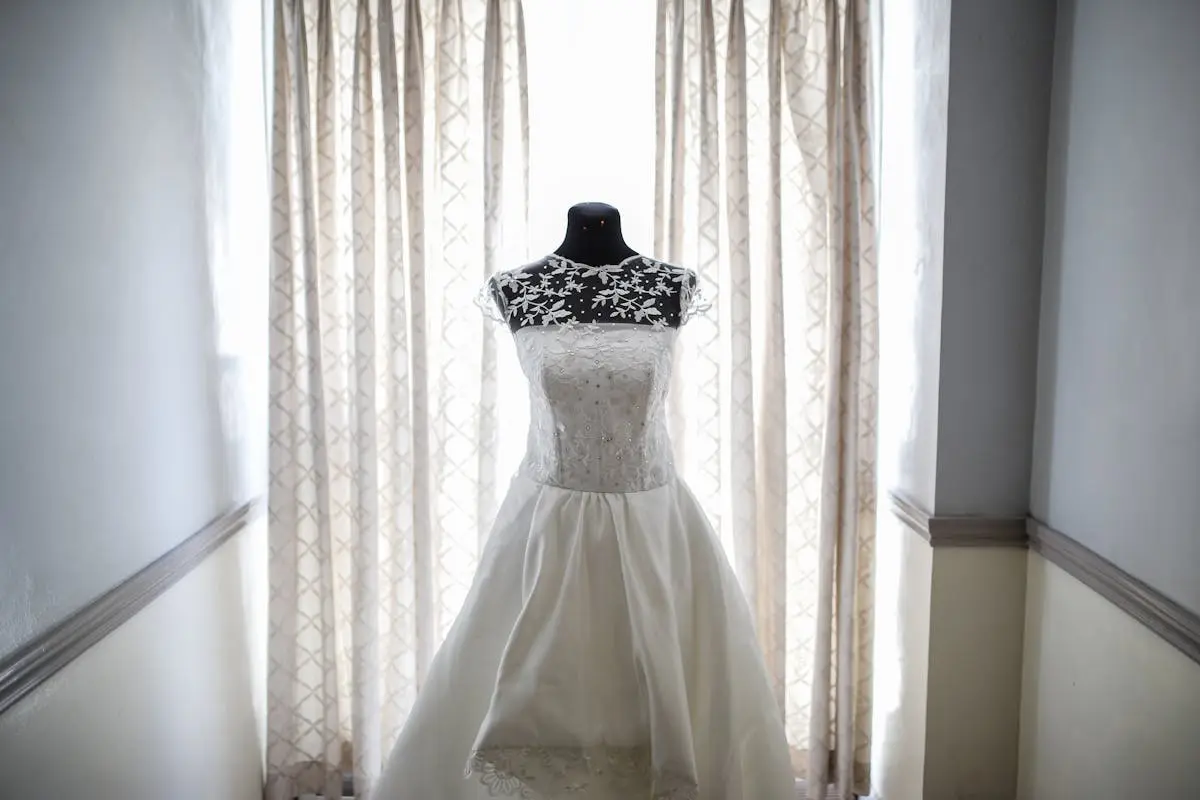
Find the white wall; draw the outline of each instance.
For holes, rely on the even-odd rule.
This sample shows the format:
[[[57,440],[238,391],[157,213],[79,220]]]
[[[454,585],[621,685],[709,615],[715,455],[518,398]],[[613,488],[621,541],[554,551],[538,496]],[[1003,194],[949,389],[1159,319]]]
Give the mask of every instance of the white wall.
[[[1012,800],[1018,771],[1019,711],[1022,693],[1022,651],[1026,582],[1026,550],[1015,548],[950,547],[933,549],[929,635],[927,708],[923,792],[918,796],[927,800]],[[897,793],[888,797],[901,800],[917,796]]]
[[[1200,357],[1200,261],[1200,97],[1193,85],[1200,68],[1200,5],[1189,0],[1064,0],[1054,3],[946,3],[939,0],[890,0],[884,7],[883,175],[881,267],[884,337],[881,415],[882,469],[894,468],[894,486],[936,514],[1020,515],[1028,509],[1191,606],[1200,608]],[[914,534],[880,526],[880,646],[876,665],[878,794],[886,798],[1013,797],[1020,762],[1020,796],[1036,800],[1198,795],[1184,752],[1199,753],[1197,668],[1094,593],[1019,551],[997,548],[931,552]]]
[[[1200,612],[1200,277],[1200,90],[1200,4],[1190,0],[1086,0],[1062,0],[1059,13],[1041,326],[1040,369],[1032,500],[1034,514],[1195,611]]]
[[[0,376],[0,588],[0,653],[5,653],[156,558],[225,509],[224,456],[215,384],[216,358],[205,201],[205,32],[200,25],[199,0],[128,0],[100,3],[78,1],[0,3],[0,171]]]
[[[1019,798],[1025,800],[1139,800],[1143,798],[1200,798],[1200,771],[1196,768],[1200,747],[1200,667],[1094,591],[1035,554],[1030,554],[1025,636],[1025,664],[1021,722]]]
[[[1200,102],[1194,79],[1200,72],[1200,5],[1190,0],[1155,0],[1134,4],[1116,0],[1060,0],[1056,46],[1032,501],[1034,514],[1180,602],[1200,611],[1200,289]],[[1085,798],[1200,797],[1200,664],[1194,663],[1100,596],[1036,555],[1030,555],[1026,617],[1019,798]]]
[[[261,343],[243,322],[263,295],[243,291],[256,283],[265,288],[265,123],[262,112],[262,24],[260,4],[226,0],[0,2],[0,512],[0,657],[154,560],[263,485],[245,445],[247,392],[261,385],[228,387],[228,378]],[[264,533],[239,536],[147,609],[0,718],[0,796],[142,800],[260,796],[265,623],[254,614],[265,607]]]
[[[265,736],[265,652],[258,644],[265,638],[267,604],[261,574],[266,566],[266,527],[263,519],[224,546],[125,625],[95,646],[0,718],[0,797],[21,800],[257,800],[262,797],[262,741]]]

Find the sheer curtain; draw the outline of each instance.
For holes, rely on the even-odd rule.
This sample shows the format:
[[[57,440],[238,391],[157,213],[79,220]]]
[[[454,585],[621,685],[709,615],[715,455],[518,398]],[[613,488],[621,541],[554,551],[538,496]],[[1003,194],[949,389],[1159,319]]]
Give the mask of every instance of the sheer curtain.
[[[487,274],[521,260],[526,253],[528,126],[520,0],[276,0],[274,29],[272,274],[270,296],[270,605],[267,768],[270,797],[289,799],[305,791],[340,797],[343,771],[352,771],[357,794],[368,792],[417,692],[432,656],[462,603],[498,499],[496,335],[471,302]]]
[[[498,495],[524,445],[525,388],[508,339],[482,321],[472,301],[485,276],[556,247],[569,204],[604,199],[620,207],[632,247],[701,270],[720,312],[689,327],[677,372],[672,414],[682,467],[717,527],[753,605],[801,776],[865,791],[869,724],[875,353],[870,174],[866,135],[862,8],[809,0],[608,0],[604,3],[514,0],[279,0],[275,6],[270,448],[271,576],[268,771],[272,798],[340,788],[341,772],[353,770],[358,793],[370,787],[471,580]]]
[[[674,397],[689,480],[718,526],[755,613],[758,631],[784,715],[797,769],[817,797],[831,784],[839,797],[869,790],[875,493],[875,432],[878,341],[868,80],[869,22],[865,0],[657,0],[655,250],[661,257],[699,269],[716,288],[719,313],[697,321],[685,341]]]

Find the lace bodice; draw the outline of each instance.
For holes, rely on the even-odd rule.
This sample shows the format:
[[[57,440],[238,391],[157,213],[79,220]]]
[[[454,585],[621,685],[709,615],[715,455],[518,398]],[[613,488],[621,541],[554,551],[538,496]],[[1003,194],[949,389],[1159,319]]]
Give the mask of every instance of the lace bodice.
[[[621,266],[593,268],[573,265],[577,269],[609,270],[605,283],[610,291],[602,298],[554,296],[544,291],[531,291],[532,298],[520,303],[521,295],[510,291],[504,313],[492,313],[493,318],[509,322],[512,314],[534,315],[551,323],[519,325],[513,333],[519,360],[529,384],[530,428],[521,473],[534,481],[580,491],[609,492],[645,491],[666,484],[674,475],[672,447],[667,427],[665,405],[678,329],[662,320],[664,315],[649,312],[659,278],[666,281],[681,275],[679,285],[694,287],[685,291],[677,314],[680,324],[706,308],[694,272],[659,264],[661,272],[625,274]],[[581,322],[571,307],[587,302],[623,302],[620,298],[631,298],[628,322]],[[497,281],[521,280],[503,272],[491,281],[485,297],[493,297]],[[572,276],[560,274],[556,285],[569,285]]]
[[[571,489],[602,492],[640,491],[664,485],[673,474],[672,449],[665,422],[664,401],[670,376],[675,329],[639,325],[617,324],[584,324],[567,327],[532,327],[519,330],[515,338],[519,358],[530,385],[530,422],[527,451],[520,471],[532,480]]]
[[[632,256],[617,264],[604,266],[585,265],[553,255],[536,264],[495,274],[484,286],[479,298],[480,305],[490,317],[509,324],[514,331],[530,326],[598,322],[627,322],[658,327],[677,327],[708,308],[696,272],[640,255]]]

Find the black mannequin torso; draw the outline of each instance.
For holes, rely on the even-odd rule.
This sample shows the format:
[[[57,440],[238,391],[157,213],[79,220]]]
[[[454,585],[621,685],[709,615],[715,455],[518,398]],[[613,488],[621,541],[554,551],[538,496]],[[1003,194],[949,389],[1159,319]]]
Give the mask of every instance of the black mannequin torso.
[[[563,241],[554,254],[570,261],[591,266],[602,266],[618,264],[638,254],[623,239],[620,213],[615,207],[602,203],[581,203],[568,209],[567,229]]]
[[[697,285],[695,273],[641,256],[623,240],[619,210],[604,203],[583,203],[569,208],[566,235],[554,254],[524,267],[495,276],[490,283],[491,297],[514,333],[521,328],[570,321],[582,323],[627,323],[679,327],[684,317],[685,304]]]

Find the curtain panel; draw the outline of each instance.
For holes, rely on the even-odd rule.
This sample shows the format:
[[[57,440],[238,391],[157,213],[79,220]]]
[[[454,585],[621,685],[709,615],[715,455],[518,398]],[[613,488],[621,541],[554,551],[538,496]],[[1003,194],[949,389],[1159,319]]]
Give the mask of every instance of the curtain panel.
[[[430,660],[463,601],[497,502],[496,335],[471,302],[486,276],[525,257],[528,207],[528,114],[522,9],[518,0],[275,0],[270,313],[270,610],[268,698],[268,795],[279,799],[310,791],[340,797],[343,772],[353,772],[356,793],[368,793],[420,687]]]
[[[659,257],[695,268],[714,286],[718,312],[695,322],[683,345],[674,401],[687,478],[706,503],[748,596],[792,746],[795,766],[817,798],[832,784],[838,797],[869,792],[872,665],[878,329],[869,79],[869,17],[865,0],[657,0],[655,249]]]

